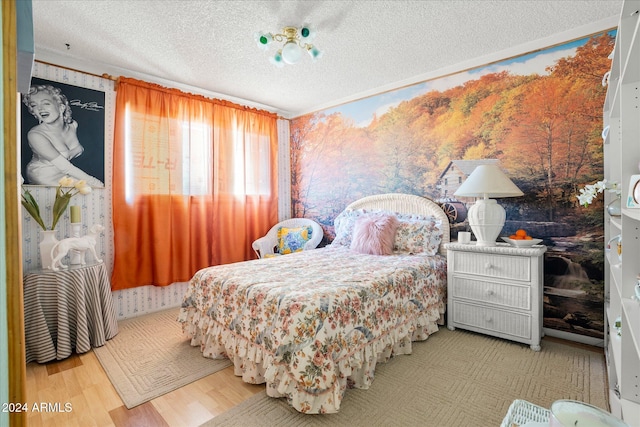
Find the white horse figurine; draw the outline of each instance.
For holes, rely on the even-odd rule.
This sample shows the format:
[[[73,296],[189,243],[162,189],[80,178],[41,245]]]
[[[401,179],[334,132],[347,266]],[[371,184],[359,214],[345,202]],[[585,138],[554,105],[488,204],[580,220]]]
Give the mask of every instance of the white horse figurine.
[[[95,223],[89,230],[87,235],[80,237],[73,237],[62,239],[51,248],[51,256],[52,260],[51,267],[52,271],[57,271],[59,267],[64,268],[68,267],[62,263],[62,259],[67,255],[70,250],[77,250],[82,252],[81,261],[81,265],[85,265],[85,259],[84,252],[89,251],[93,254],[94,258],[97,262],[103,262],[98,257],[95,250],[95,246],[97,241],[97,236],[104,230],[104,226]]]

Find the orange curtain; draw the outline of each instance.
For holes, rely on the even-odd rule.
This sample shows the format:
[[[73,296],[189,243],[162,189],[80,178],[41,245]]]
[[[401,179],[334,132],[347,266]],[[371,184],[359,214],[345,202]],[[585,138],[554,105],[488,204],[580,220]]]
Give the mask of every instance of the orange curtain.
[[[127,78],[121,77],[117,87],[113,173],[113,211],[115,258],[112,280],[112,290],[148,285],[165,286],[175,282],[189,280],[197,270],[212,265],[242,261],[254,257],[251,242],[265,233],[277,220],[277,117],[273,114],[244,107],[225,101],[215,100]]]

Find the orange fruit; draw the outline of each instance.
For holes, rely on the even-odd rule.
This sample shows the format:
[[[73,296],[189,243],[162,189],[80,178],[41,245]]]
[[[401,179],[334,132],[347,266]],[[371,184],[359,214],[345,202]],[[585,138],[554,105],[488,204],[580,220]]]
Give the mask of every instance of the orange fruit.
[[[527,240],[532,240],[533,238],[532,237],[527,235],[524,239]]]
[[[519,229],[514,233],[518,236],[523,237],[527,236],[527,232],[526,231],[522,229]]]
[[[509,239],[516,240],[520,240],[521,238],[520,236],[513,234],[509,236]]]

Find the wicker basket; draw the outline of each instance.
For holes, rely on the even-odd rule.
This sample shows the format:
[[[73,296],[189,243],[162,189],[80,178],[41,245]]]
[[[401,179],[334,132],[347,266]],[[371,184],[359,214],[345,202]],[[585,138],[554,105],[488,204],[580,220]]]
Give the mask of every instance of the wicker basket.
[[[537,422],[549,422],[550,412],[549,410],[524,400],[516,400],[512,402],[505,417],[500,427],[509,427],[520,426],[530,421]]]

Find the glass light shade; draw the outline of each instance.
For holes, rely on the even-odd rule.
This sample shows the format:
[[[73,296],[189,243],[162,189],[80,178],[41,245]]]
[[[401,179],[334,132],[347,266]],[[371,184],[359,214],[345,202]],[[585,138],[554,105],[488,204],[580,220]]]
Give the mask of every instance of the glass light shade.
[[[282,50],[282,58],[286,64],[295,64],[299,62],[302,56],[302,51],[296,42],[287,42],[284,46]]]
[[[318,49],[314,46],[311,46],[307,48],[307,51],[308,53],[314,61],[322,57],[323,53],[323,52]]]
[[[254,39],[260,49],[265,50],[267,49],[269,44],[273,41],[272,35],[269,33],[260,32],[256,32],[254,35]]]
[[[300,30],[300,37],[302,41],[308,42],[312,40],[316,35],[316,30],[308,26],[303,26]]]
[[[282,54],[282,50],[278,50],[274,55],[275,56],[270,57],[270,62],[280,68],[284,66],[284,64]]]

